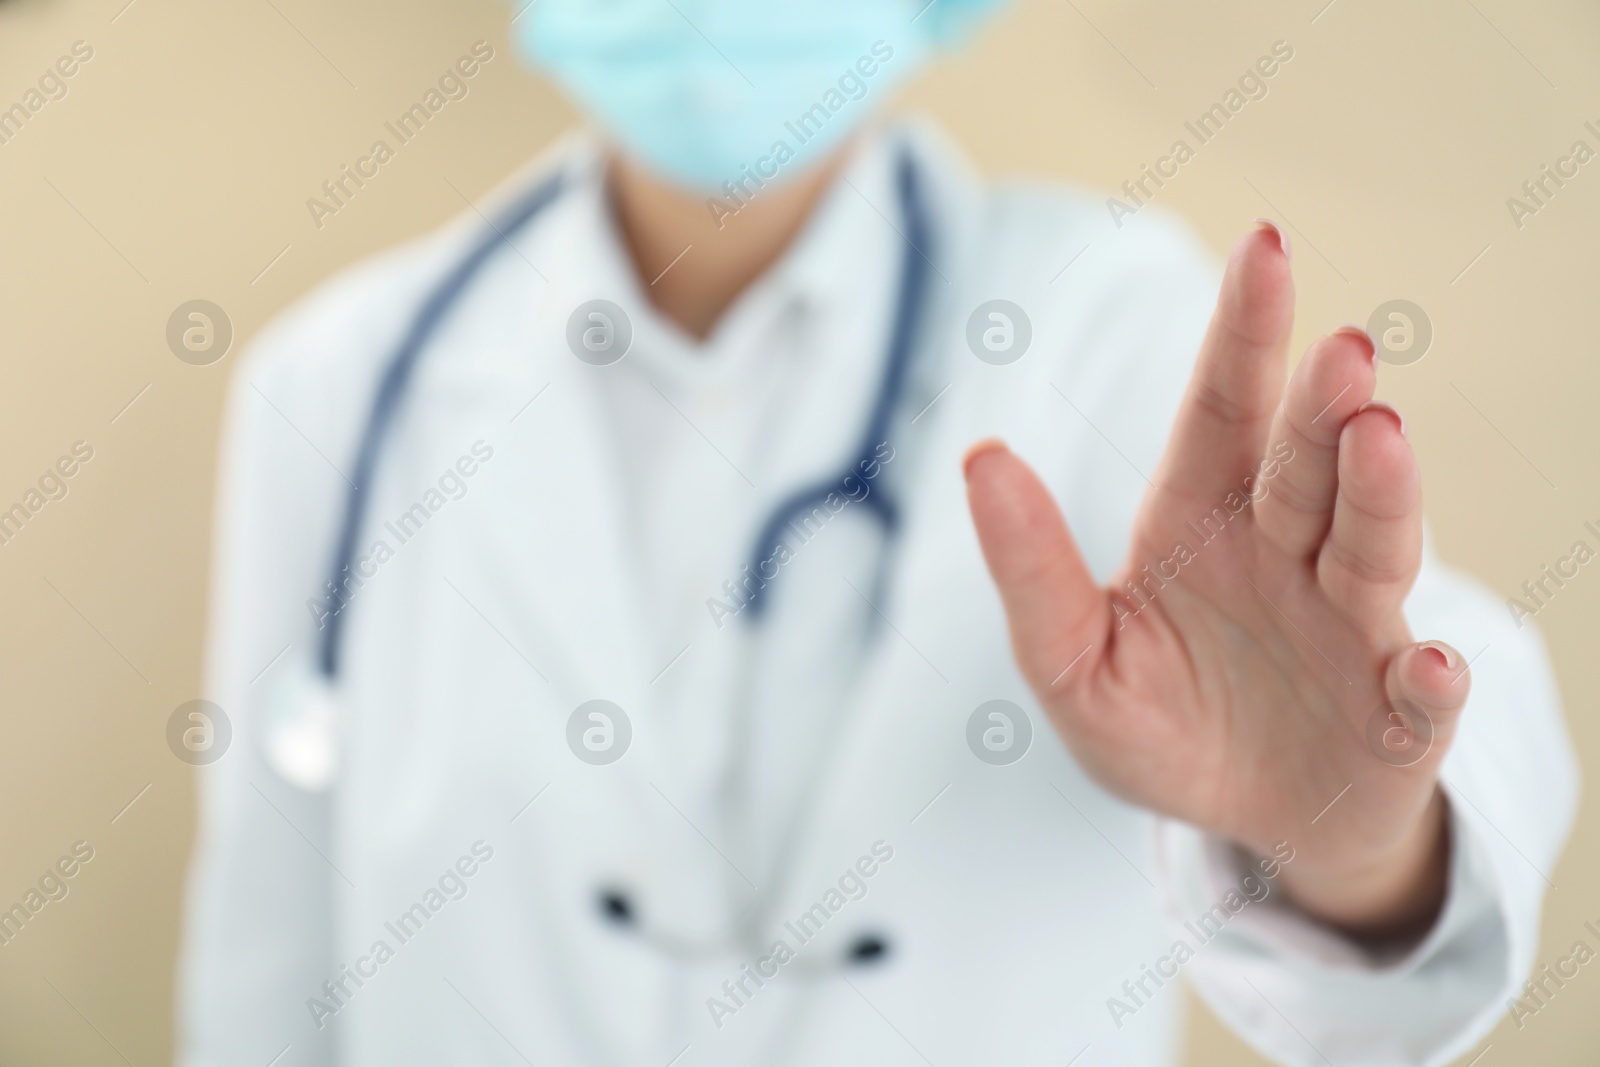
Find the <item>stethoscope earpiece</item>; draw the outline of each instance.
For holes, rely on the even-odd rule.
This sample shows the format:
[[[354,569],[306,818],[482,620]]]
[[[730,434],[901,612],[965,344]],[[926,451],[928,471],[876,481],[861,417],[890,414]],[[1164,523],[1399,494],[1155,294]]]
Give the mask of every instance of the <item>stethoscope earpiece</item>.
[[[717,945],[694,945],[665,937],[653,932],[641,923],[631,897],[623,890],[613,887],[603,887],[596,890],[595,899],[596,908],[603,921],[617,928],[633,930],[641,940],[668,954],[684,959],[709,957],[719,954]],[[884,935],[869,932],[856,935],[834,965],[840,969],[876,965],[885,961],[890,953],[890,943]],[[801,968],[813,974],[819,965],[813,960],[813,966]],[[760,954],[759,946],[751,946],[756,955]],[[827,970],[830,966],[823,962],[820,969]]]
[[[851,945],[846,955],[847,960],[853,965],[868,965],[882,962],[889,955],[889,943],[882,937],[872,934],[865,934],[859,936]]]
[[[602,889],[597,894],[597,904],[601,914],[608,921],[616,926],[631,927],[635,922],[635,916],[631,902],[625,894],[616,889]]]

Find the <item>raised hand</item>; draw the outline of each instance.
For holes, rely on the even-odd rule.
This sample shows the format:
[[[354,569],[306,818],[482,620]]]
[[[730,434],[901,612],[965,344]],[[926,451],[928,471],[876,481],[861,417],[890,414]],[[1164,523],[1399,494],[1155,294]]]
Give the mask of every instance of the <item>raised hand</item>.
[[[1430,923],[1443,897],[1447,844],[1437,774],[1471,683],[1458,652],[1437,642],[1414,643],[1400,609],[1421,563],[1421,498],[1417,467],[1397,412],[1372,400],[1375,378],[1373,342],[1359,329],[1343,327],[1313,344],[1284,388],[1294,300],[1287,249],[1277,228],[1264,222],[1235,248],[1172,438],[1136,520],[1129,558],[1106,589],[1095,584],[1047,488],[1024,462],[993,440],[974,445],[966,460],[969,502],[989,569],[1005,603],[1016,658],[1030,685],[1080,763],[1100,784],[1129,801],[1181,819],[1265,854],[1283,840],[1297,850],[1280,880],[1306,912],[1361,937],[1405,936]]]

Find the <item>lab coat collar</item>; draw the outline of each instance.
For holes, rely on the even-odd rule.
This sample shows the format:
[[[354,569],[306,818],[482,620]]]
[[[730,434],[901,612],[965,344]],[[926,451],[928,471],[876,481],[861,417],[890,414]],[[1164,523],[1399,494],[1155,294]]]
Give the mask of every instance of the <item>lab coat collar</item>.
[[[876,258],[860,254],[865,241],[880,245],[895,240],[901,226],[893,168],[903,140],[895,131],[876,129],[865,132],[793,243],[784,254],[736,297],[704,341],[692,337],[655,308],[649,297],[650,283],[636,272],[609,206],[606,184],[606,150],[590,133],[570,136],[557,160],[568,176],[569,190],[557,210],[572,239],[565,241],[560,272],[568,281],[621,295],[611,298],[628,312],[634,343],[627,358],[643,365],[651,378],[669,387],[690,387],[741,372],[749,360],[764,358],[763,334],[773,328],[773,314],[794,315],[797,321],[816,317],[878,285]],[[570,288],[562,297],[574,305],[586,298]],[[696,254],[692,244],[683,253],[684,259]]]
[[[529,387],[516,403],[547,387],[550,395],[518,418],[561,429],[547,438],[573,472],[573,495],[562,497],[564,508],[594,510],[583,524],[596,535],[578,549],[593,562],[634,558],[619,542],[628,526],[618,487],[624,484],[619,453],[606,431],[607,421],[592,387],[594,376],[607,370],[582,363],[564,343],[574,311],[589,301],[605,298],[623,307],[636,326],[633,346],[625,360],[650,360],[652,372],[670,361],[650,359],[660,322],[625,254],[603,201],[604,153],[595,136],[570,134],[514,180],[508,196],[532,186],[558,168],[568,176],[569,189],[528,232],[510,235],[508,243],[519,255],[501,255],[498,272],[507,286],[520,286],[519,324],[503,335],[515,338],[500,354],[481,353]],[[887,249],[896,263],[902,254],[893,164],[902,149],[922,160],[929,210],[937,220],[930,313],[943,316],[948,279],[959,277],[960,248],[972,240],[977,186],[960,155],[925,125],[911,120],[869,132],[793,246],[735,305],[755,305],[770,288],[786,289],[817,307],[882,289],[882,276],[867,287],[851,271],[877,271]],[[622,621],[644,618],[636,576],[618,574],[613,590],[588,589],[589,599]],[[665,662],[676,649],[645,650],[643,633],[615,633],[614,661]],[[568,662],[583,664],[595,659],[595,650],[572,648]],[[553,620],[541,630],[560,641],[568,628]],[[926,351],[918,355],[915,377],[920,378],[931,362]],[[941,331],[930,329],[920,343],[926,348]],[[475,212],[463,225],[482,227]],[[744,357],[761,358],[758,345]],[[614,563],[597,569],[614,573]]]

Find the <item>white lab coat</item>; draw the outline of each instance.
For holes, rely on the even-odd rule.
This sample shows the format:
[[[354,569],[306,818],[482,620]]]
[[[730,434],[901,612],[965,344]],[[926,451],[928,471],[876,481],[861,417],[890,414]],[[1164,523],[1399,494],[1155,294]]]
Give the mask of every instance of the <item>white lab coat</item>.
[[[1483,589],[1429,561],[1406,607],[1415,631],[1475,654],[1473,694],[1448,763],[1454,847],[1447,908],[1427,939],[1395,958],[1375,959],[1279,906],[1278,892],[1239,911],[1204,945],[1186,926],[1225,898],[1238,862],[1222,844],[1120,802],[1090,782],[1051,730],[1018,674],[966,510],[958,457],[974,439],[1000,434],[1048,480],[1097,574],[1121,560],[1147,473],[1158,460],[1219,280],[1209,256],[1181,226],[1149,209],[1119,231],[1093,195],[984,184],[930,129],[894,127],[865,147],[789,255],[729,313],[731,348],[783,349],[785,372],[739,388],[768,406],[745,417],[715,389],[684,392],[652,352],[668,343],[606,230],[593,143],[571,138],[509,184],[522,190],[556,165],[571,168],[575,187],[493,257],[429,347],[383,455],[362,540],[394,549],[350,602],[342,678],[344,757],[333,790],[305,794],[273,774],[259,746],[266,693],[314,654],[316,629],[306,604],[326,577],[351,461],[379,374],[420,300],[483,230],[477,213],[333,280],[265,332],[236,373],[222,469],[209,692],[233,722],[233,749],[202,773],[203,801],[182,965],[180,1043],[186,1067],[444,1064],[1173,1064],[1183,1016],[1178,982],[1126,992],[1182,938],[1197,950],[1181,971],[1243,1038],[1283,1064],[1437,1064],[1463,1052],[1493,1024],[1537,948],[1541,894],[1573,814],[1577,778],[1544,651]],[[876,389],[902,245],[889,161],[897,144],[911,145],[932,204],[930,317],[877,490],[894,495],[903,523],[880,574],[878,529],[855,503],[782,570],[764,626],[714,618],[703,602],[739,574],[761,521],[790,490],[843,469]],[[596,296],[621,304],[637,325],[636,354],[606,369],[579,362],[566,345],[568,315]],[[997,296],[1024,307],[1034,330],[1028,354],[1007,367],[979,361],[964,340],[970,310]],[[1035,737],[1021,762],[993,767],[968,750],[967,719],[979,704],[999,697],[1027,708]],[[572,709],[599,697],[625,708],[634,734],[627,755],[606,767],[580,762],[565,740]],[[703,466],[651,496],[648,386]],[[724,991],[780,937],[796,952],[775,979]],[[798,294],[810,314],[803,332],[740,317]],[[603,919],[596,892],[625,885],[645,933]],[[461,499],[426,492],[481,441]],[[890,946],[871,967],[837,963],[864,933]],[[421,502],[431,517],[403,545],[384,525]],[[821,902],[828,920],[805,945],[785,926]],[[861,899],[829,893],[860,862]],[[693,941],[700,952],[662,951],[667,936]],[[729,930],[755,901],[749,938]]]

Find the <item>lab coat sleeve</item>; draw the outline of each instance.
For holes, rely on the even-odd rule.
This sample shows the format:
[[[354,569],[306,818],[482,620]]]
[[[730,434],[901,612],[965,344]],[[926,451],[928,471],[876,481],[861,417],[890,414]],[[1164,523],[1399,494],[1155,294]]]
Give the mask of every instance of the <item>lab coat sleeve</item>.
[[[1533,625],[1516,626],[1505,606],[1471,580],[1439,565],[1430,555],[1404,610],[1418,639],[1444,639],[1472,660],[1472,691],[1441,775],[1450,811],[1451,858],[1445,906],[1434,927],[1417,943],[1382,956],[1370,953],[1290,908],[1277,893],[1244,907],[1188,966],[1202,999],[1250,1044],[1278,1063],[1308,1067],[1359,1062],[1367,1067],[1445,1064],[1470,1051],[1518,997],[1538,947],[1542,899],[1575,813],[1579,779],[1549,663]],[[1195,920],[1241,882],[1244,860],[1231,846],[1169,821],[1156,830],[1168,913],[1175,924]]]

